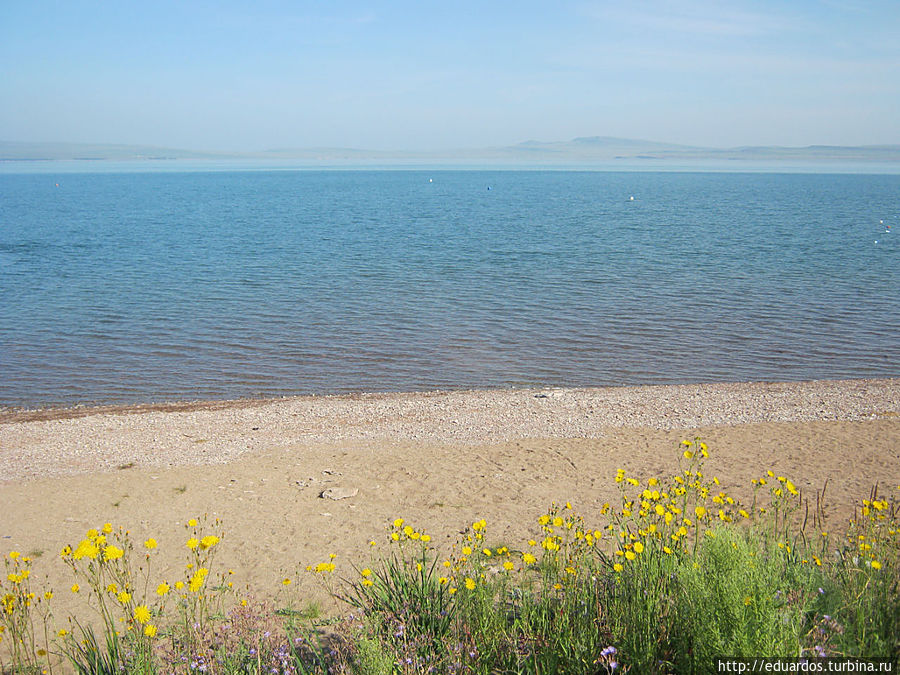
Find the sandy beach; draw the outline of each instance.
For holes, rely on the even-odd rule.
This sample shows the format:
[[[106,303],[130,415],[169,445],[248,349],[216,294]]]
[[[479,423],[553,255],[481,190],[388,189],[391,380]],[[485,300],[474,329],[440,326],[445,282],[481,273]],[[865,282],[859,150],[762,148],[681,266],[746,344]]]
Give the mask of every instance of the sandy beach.
[[[827,512],[836,523],[852,513],[854,500],[864,498],[876,482],[882,491],[896,491],[900,482],[900,381],[890,379],[581,389],[553,389],[379,394],[36,411],[2,411],[0,424],[0,554],[15,549],[37,557],[34,573],[58,590],[71,586],[69,573],[56,554],[65,543],[76,543],[87,529],[108,521],[128,528],[138,542],[153,535],[160,543],[160,560],[153,577],[173,578],[184,556],[185,521],[203,514],[221,518],[226,531],[217,563],[235,571],[236,586],[250,585],[256,595],[290,594],[295,605],[325,594],[301,568],[337,553],[338,572],[352,574],[351,562],[364,567],[372,554],[369,540],[385,541],[383,526],[398,516],[431,533],[436,544],[450,546],[463,526],[481,517],[488,521],[488,540],[521,543],[550,502],[570,502],[589,522],[597,519],[602,503],[618,499],[614,476],[619,467],[638,477],[670,474],[675,468],[680,440],[702,436],[712,452],[705,469],[737,496],[749,496],[750,480],[769,469],[788,476],[812,499],[827,482]],[[350,496],[337,501],[321,495],[332,487]],[[73,602],[68,592],[59,594],[63,607]],[[279,583],[287,576],[295,581],[287,590]]]

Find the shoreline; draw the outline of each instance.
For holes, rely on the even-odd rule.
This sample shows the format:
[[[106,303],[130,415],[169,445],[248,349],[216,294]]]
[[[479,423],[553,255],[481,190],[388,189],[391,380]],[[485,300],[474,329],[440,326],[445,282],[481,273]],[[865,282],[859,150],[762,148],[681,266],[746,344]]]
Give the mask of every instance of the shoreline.
[[[892,377],[872,378],[818,379],[812,380],[778,381],[773,380],[722,382],[705,382],[670,384],[605,385],[588,387],[550,386],[509,387],[499,388],[473,388],[396,391],[360,391],[336,393],[318,393],[296,394],[273,397],[244,397],[233,399],[192,399],[123,403],[89,403],[70,405],[62,404],[33,407],[12,405],[0,405],[0,425],[19,422],[42,421],[77,418],[103,414],[114,415],[126,415],[156,412],[188,412],[251,408],[286,402],[302,400],[330,400],[339,399],[352,400],[397,397],[437,396],[452,394],[474,394],[561,391],[586,392],[643,389],[667,389],[685,387],[733,388],[748,386],[779,387],[783,386],[824,384],[829,385],[879,383],[892,383],[900,379]]]
[[[45,477],[114,471],[124,466],[149,468],[226,464],[248,454],[288,448],[308,448],[345,443],[453,445],[488,445],[522,439],[600,439],[612,429],[637,428],[660,430],[691,429],[766,423],[804,423],[822,421],[854,421],[900,417],[900,379],[878,379],[637,386],[628,387],[485,390],[303,396],[278,399],[250,399],[24,411],[0,415],[0,483]]]

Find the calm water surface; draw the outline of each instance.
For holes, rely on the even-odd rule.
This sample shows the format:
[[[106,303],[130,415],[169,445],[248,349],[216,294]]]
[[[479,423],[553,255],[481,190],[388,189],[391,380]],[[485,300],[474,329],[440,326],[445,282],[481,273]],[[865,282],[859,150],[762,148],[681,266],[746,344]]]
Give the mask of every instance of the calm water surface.
[[[287,394],[564,385],[568,386],[899,376],[900,361],[900,175],[381,170],[377,171],[260,171],[0,174],[0,405],[25,406],[270,396]]]

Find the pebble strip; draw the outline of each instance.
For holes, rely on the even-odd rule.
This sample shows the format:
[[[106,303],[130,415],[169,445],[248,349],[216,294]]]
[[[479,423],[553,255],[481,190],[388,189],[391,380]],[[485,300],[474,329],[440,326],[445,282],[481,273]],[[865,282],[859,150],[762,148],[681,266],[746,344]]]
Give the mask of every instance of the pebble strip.
[[[900,416],[900,379],[776,383],[746,383],[600,388],[462,391],[290,397],[282,399],[35,411],[1,411],[0,416],[0,481],[21,481],[35,478],[108,471],[133,467],[158,467],[225,463],[245,454],[324,444],[365,444],[482,445],[522,438],[600,438],[609,427],[644,427],[658,429],[680,429],[765,422],[802,422],[820,420],[855,420]]]

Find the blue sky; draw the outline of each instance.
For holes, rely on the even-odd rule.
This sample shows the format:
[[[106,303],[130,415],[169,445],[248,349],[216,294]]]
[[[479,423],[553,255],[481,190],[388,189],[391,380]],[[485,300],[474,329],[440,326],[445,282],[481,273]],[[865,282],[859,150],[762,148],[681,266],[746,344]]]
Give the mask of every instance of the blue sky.
[[[0,0],[0,140],[144,144],[202,150],[247,150],[325,146],[394,150],[433,150],[507,145],[526,140],[556,141],[581,136],[604,135],[713,146],[900,143],[900,0],[666,1],[662,0],[470,2],[225,2],[178,1],[128,2],[56,2]]]

